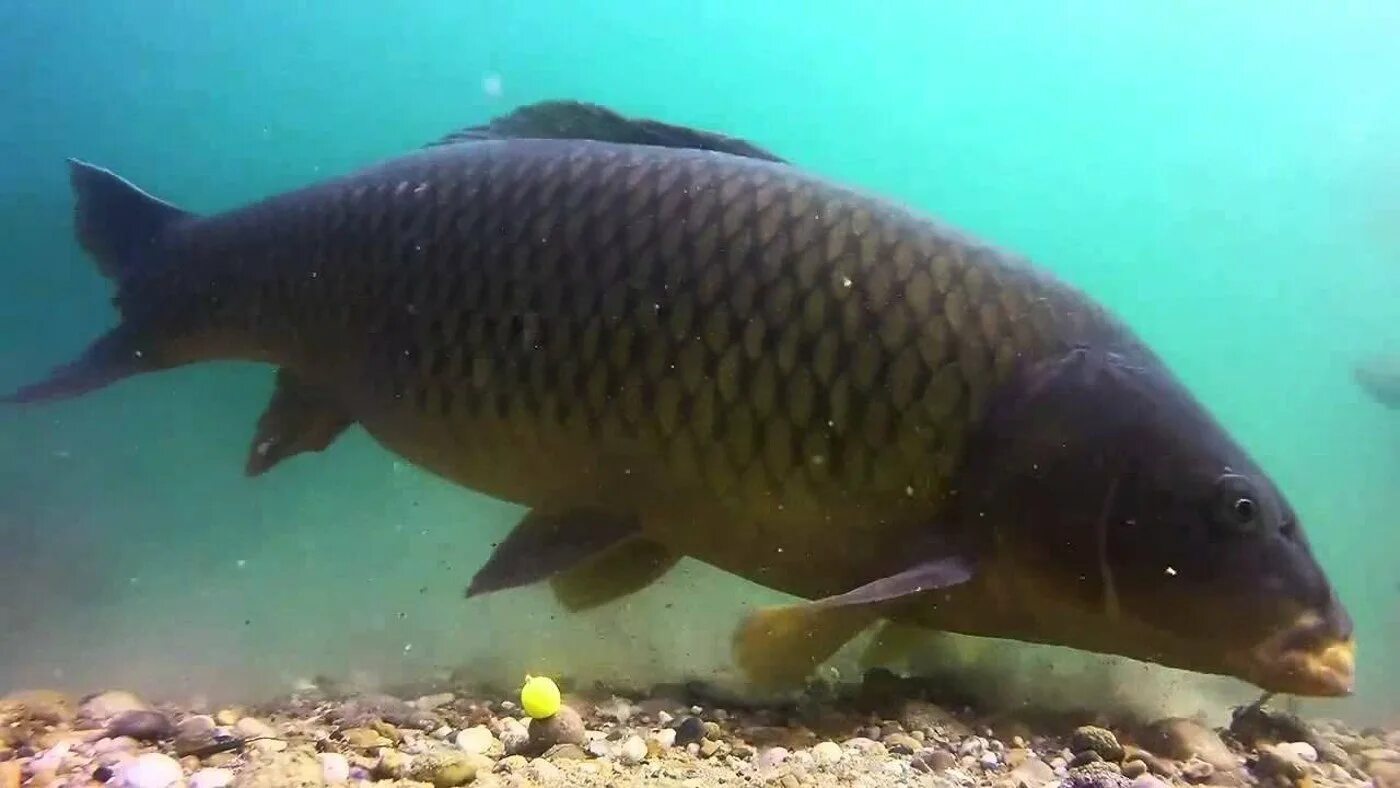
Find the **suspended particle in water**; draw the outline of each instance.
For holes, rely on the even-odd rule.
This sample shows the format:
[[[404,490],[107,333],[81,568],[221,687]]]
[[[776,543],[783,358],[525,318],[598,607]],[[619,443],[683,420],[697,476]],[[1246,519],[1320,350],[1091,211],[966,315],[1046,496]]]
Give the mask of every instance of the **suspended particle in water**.
[[[502,77],[498,74],[492,73],[484,76],[482,80],[482,90],[486,95],[494,98],[502,95],[503,91],[503,84]]]

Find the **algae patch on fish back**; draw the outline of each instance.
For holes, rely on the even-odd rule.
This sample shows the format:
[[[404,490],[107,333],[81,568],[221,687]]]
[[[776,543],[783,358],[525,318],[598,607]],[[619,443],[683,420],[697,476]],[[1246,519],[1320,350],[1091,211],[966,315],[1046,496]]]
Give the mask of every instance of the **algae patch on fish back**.
[[[570,102],[544,102],[462,131],[421,150],[223,214],[198,217],[168,206],[103,169],[72,164],[80,238],[115,285],[123,322],[77,361],[10,398],[27,403],[76,396],[134,374],[219,358],[260,361],[278,367],[276,392],[257,426],[246,472],[259,475],[298,454],[323,450],[353,424],[423,469],[531,510],[470,583],[469,597],[547,579],[567,609],[591,609],[648,586],[685,555],[812,602],[756,613],[738,629],[737,658],[756,680],[794,682],[861,629],[882,619],[953,631],[1068,645],[1229,675],[1290,691],[1329,695],[1350,690],[1351,626],[1280,491],[1147,347],[1104,308],[1044,271],[887,200],[827,181],[745,141]]]

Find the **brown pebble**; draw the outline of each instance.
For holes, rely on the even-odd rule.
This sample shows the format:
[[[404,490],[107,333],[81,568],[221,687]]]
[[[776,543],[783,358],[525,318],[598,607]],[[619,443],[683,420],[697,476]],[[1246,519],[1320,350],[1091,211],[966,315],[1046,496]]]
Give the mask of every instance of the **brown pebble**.
[[[706,738],[700,742],[700,753],[702,757],[709,758],[716,754],[720,748],[720,743],[712,739]]]
[[[129,710],[121,713],[112,718],[106,727],[106,735],[113,738],[123,736],[146,742],[155,742],[174,737],[175,728],[167,717],[158,711],[140,710]]]
[[[543,757],[547,759],[555,761],[566,760],[587,760],[589,756],[585,750],[577,744],[571,743],[559,744],[552,747],[544,753]]]
[[[350,728],[340,732],[340,738],[349,746],[361,749],[367,749],[387,746],[390,742],[376,731],[368,728]]]
[[[1094,752],[1105,761],[1112,762],[1120,762],[1124,755],[1124,750],[1113,733],[1107,729],[1095,726],[1082,726],[1075,730],[1071,739],[1071,749],[1077,753]]]
[[[1141,760],[1134,759],[1127,761],[1123,764],[1122,771],[1125,777],[1132,779],[1147,773],[1149,769],[1146,763]]]
[[[704,737],[717,740],[721,738],[722,734],[722,730],[717,723],[710,721],[703,722],[703,733]]]
[[[1216,770],[1210,763],[1198,758],[1193,758],[1184,765],[1181,773],[1183,778],[1189,782],[1194,783],[1200,783],[1205,782],[1213,776]]]
[[[942,772],[957,765],[957,759],[955,755],[940,748],[924,748],[914,753],[911,763],[914,769],[918,771],[935,773]]]
[[[884,737],[883,741],[891,753],[906,755],[911,755],[922,747],[922,743],[911,735],[903,733],[894,733]]]
[[[0,788],[20,788],[21,784],[21,772],[19,763],[15,761],[8,761],[4,762],[0,762]]]
[[[581,716],[570,707],[566,705],[560,707],[559,711],[549,717],[531,721],[528,728],[528,743],[525,754],[538,755],[557,745],[575,745],[581,747],[585,739],[585,728]]]

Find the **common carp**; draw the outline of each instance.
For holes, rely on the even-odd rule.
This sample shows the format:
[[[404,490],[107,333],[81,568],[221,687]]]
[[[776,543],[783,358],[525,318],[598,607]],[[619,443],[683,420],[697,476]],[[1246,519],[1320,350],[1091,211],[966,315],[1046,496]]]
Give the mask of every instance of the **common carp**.
[[[1374,400],[1388,407],[1400,409],[1400,354],[1386,356],[1378,356],[1370,358],[1355,366],[1353,372],[1354,379]]]
[[[887,199],[829,182],[741,139],[565,101],[533,104],[362,170],[209,217],[187,212],[94,165],[70,159],[77,240],[113,284],[120,323],[71,363],[7,398],[23,404],[75,397],[137,374],[223,358],[275,365],[275,391],[257,425],[245,472],[257,476],[293,456],[324,450],[352,424],[424,470],[530,510],[470,582],[468,597],[547,580],[566,609],[585,610],[647,587],[685,555],[806,601],[752,611],[734,634],[735,659],[756,683],[790,687],[862,630],[880,620],[961,633],[1068,646],[1244,679],[1268,690],[1324,697],[1353,691],[1354,630],[1283,492],[1124,322],[1051,273]]]

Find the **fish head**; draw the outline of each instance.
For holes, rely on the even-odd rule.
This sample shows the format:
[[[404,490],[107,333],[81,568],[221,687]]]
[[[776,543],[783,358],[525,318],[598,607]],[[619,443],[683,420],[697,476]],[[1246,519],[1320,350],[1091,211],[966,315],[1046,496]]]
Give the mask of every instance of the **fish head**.
[[[981,494],[970,496],[979,516],[991,524],[1011,584],[1021,583],[1020,603],[1043,630],[1038,639],[1204,672],[1237,676],[1270,691],[1313,696],[1350,695],[1354,677],[1353,623],[1313,553],[1296,512],[1273,481],[1211,415],[1159,362],[1080,352],[1024,380],[1009,406],[990,413],[987,449],[980,459]]]

